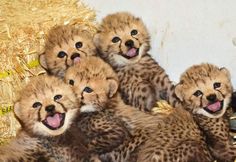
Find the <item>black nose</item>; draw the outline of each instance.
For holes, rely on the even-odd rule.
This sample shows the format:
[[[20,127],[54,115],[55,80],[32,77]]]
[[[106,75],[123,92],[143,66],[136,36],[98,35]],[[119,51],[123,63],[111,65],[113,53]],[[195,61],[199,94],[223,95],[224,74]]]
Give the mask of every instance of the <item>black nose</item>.
[[[213,102],[217,101],[216,100],[216,94],[211,94],[206,97],[208,101]]]
[[[80,54],[78,53],[73,53],[70,58],[72,59],[70,60],[74,60],[76,57],[80,57]]]
[[[55,108],[55,105],[49,105],[45,107],[45,110],[48,112],[54,112]]]
[[[134,44],[133,40],[129,40],[125,42],[125,46],[132,48],[134,45]]]

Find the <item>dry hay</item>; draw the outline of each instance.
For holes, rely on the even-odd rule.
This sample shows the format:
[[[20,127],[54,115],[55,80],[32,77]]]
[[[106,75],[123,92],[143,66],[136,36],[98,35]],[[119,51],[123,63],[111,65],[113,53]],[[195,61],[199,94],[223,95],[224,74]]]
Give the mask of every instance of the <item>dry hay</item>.
[[[45,33],[52,27],[56,25],[66,24],[79,25],[85,25],[89,31],[94,32],[96,31],[94,22],[95,20],[95,12],[76,0],[10,0],[1,0],[0,3],[0,73],[0,144],[15,135],[16,131],[19,126],[16,121],[11,110],[14,101],[17,97],[16,92],[19,91],[30,78],[32,76],[36,76],[43,72],[44,72],[39,66],[37,58],[39,53],[42,51],[44,43]]]

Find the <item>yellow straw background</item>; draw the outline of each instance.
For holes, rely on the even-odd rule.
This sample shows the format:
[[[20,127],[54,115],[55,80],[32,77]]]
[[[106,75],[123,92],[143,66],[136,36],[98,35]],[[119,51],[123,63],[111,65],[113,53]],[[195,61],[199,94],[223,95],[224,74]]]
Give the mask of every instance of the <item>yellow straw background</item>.
[[[14,137],[19,126],[12,113],[13,103],[18,97],[16,92],[22,89],[32,76],[36,76],[42,73],[43,69],[39,65],[37,58],[39,53],[43,52],[44,41],[47,33],[50,28],[56,25],[68,24],[79,26],[81,25],[86,26],[89,31],[93,32],[97,31],[94,23],[95,19],[95,12],[77,0],[9,0],[1,0],[0,3],[0,74],[0,144],[5,142]]]

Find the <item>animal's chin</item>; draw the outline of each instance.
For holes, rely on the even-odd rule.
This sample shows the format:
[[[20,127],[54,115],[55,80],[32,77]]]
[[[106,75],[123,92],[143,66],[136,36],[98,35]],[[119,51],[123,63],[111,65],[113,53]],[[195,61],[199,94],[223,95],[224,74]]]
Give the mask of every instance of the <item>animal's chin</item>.
[[[121,53],[122,56],[127,59],[131,59],[134,58],[139,55],[139,48],[131,47],[133,48],[131,48],[125,53]]]
[[[203,109],[207,112],[213,115],[216,115],[220,114],[223,108],[224,104],[224,100],[220,101],[217,101],[213,103],[209,104],[205,107]]]
[[[57,113],[59,112],[55,113],[51,115],[46,116],[46,117],[42,122],[45,126],[51,130],[56,130],[62,127],[64,124],[66,114],[64,113]]]

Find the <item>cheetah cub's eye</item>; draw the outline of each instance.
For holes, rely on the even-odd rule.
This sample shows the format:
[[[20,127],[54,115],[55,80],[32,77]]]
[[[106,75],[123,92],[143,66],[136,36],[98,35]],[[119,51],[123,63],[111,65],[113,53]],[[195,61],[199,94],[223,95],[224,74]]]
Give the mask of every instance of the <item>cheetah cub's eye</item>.
[[[197,97],[198,97],[203,94],[200,90],[196,90],[198,91],[195,91],[193,95]]]
[[[57,55],[57,57],[62,58],[63,58],[67,55],[66,52],[62,51],[60,51]]]
[[[89,93],[94,92],[92,91],[94,90],[89,87],[85,87],[83,91]]]
[[[120,41],[120,38],[116,36],[117,37],[113,37],[112,42],[115,43],[116,43]]]
[[[75,47],[78,49],[82,47],[83,45],[83,43],[81,42],[76,42]]]
[[[69,84],[73,86],[74,84],[74,80],[70,79],[69,82]]]
[[[132,30],[130,34],[131,34],[131,36],[139,34],[137,33],[139,32],[135,29],[133,30]]]
[[[62,95],[55,95],[54,97],[54,101],[56,101],[62,98]]]
[[[214,89],[221,87],[221,83],[219,82],[215,82],[213,85]]]
[[[34,108],[38,108],[42,106],[43,105],[39,102],[35,102],[32,106]]]

